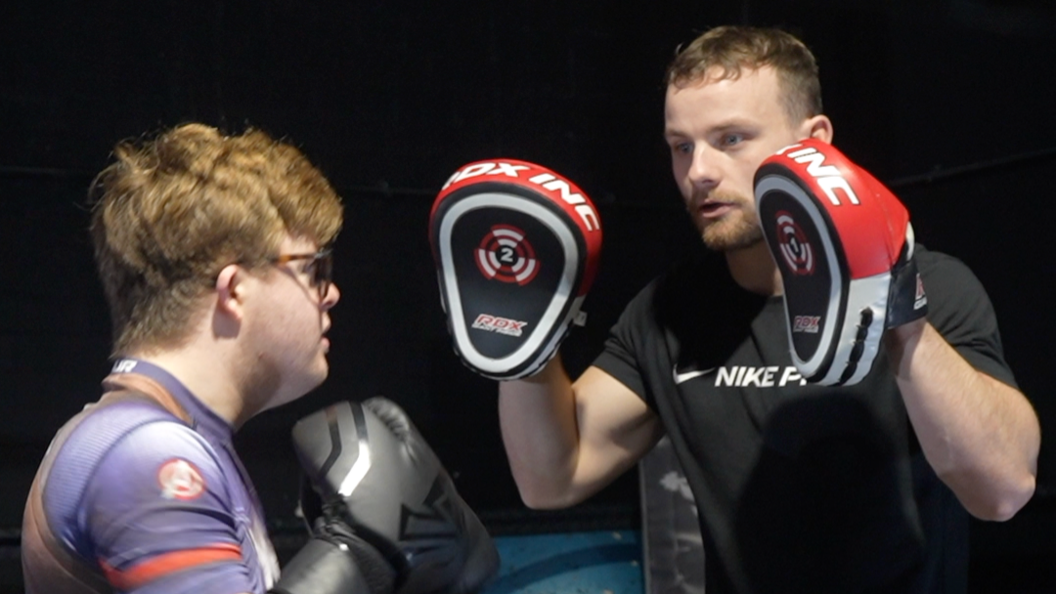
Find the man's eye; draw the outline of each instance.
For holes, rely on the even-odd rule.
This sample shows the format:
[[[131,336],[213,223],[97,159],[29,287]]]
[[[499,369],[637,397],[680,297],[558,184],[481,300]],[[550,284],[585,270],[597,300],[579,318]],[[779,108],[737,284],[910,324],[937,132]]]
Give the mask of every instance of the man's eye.
[[[682,154],[691,154],[693,149],[692,143],[686,142],[678,142],[671,145],[672,152]]]
[[[738,144],[744,140],[743,135],[739,134],[727,134],[722,137],[722,146],[732,146]]]

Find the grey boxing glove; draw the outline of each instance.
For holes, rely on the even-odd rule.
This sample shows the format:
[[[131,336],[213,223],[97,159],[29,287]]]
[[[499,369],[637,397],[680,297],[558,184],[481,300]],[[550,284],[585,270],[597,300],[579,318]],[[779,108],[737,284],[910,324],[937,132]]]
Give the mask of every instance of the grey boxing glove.
[[[277,584],[269,590],[269,594],[392,594],[396,574],[392,567],[373,547],[357,536],[351,528],[334,516],[320,517],[316,520],[312,538],[286,565]]]
[[[349,401],[336,403],[299,420],[293,430],[294,448],[307,475],[309,487],[302,492],[302,510],[309,525],[317,527],[346,527],[371,550],[377,551],[392,570],[394,592],[401,594],[461,594],[479,591],[497,572],[499,561],[497,548],[477,516],[458,494],[451,477],[399,405],[378,396],[361,403]],[[374,570],[373,564],[359,560],[359,569]]]

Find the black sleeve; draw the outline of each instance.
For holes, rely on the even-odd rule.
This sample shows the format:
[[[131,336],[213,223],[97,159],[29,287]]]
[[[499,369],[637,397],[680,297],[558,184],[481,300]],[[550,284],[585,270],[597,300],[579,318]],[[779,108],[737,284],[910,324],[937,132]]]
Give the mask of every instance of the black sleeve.
[[[650,407],[655,409],[655,405],[647,391],[640,370],[640,365],[637,350],[642,343],[647,332],[647,323],[652,317],[653,306],[658,280],[655,280],[640,292],[626,307],[616,323],[610,330],[602,352],[593,362],[593,366],[597,367],[615,378],[645,400]]]
[[[996,316],[986,291],[974,273],[961,261],[948,255],[924,250],[917,257],[917,262],[928,300],[928,320],[954,349],[976,369],[1018,389],[1014,376],[1005,360]]]

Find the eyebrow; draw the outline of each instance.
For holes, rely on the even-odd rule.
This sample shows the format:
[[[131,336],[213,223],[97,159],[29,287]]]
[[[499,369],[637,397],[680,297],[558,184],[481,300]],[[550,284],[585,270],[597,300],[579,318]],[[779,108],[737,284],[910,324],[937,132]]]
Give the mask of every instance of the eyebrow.
[[[757,128],[759,126],[742,119],[734,119],[722,123],[718,125],[708,129],[708,134],[721,133],[727,132],[733,130],[741,130]],[[664,127],[663,138],[678,137],[688,137],[689,135],[677,129]]]

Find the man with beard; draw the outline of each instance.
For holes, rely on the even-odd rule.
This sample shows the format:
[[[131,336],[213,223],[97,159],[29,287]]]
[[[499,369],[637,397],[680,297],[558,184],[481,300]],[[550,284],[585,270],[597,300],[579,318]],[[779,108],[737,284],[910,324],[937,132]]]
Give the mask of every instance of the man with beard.
[[[707,592],[963,592],[966,587],[968,513],[986,520],[1007,520],[1033,496],[1040,435],[1037,418],[1005,362],[994,313],[982,285],[961,261],[918,246],[914,257],[930,304],[927,317],[886,330],[878,359],[865,379],[851,386],[833,387],[808,383],[792,364],[784,320],[781,275],[763,239],[753,199],[753,177],[762,161],[780,149],[809,138],[830,144],[834,125],[823,113],[816,64],[808,48],[795,37],[776,30],[723,26],[706,32],[678,53],[667,73],[664,135],[671,152],[673,173],[690,215],[709,251],[653,281],[628,305],[595,362],[573,383],[556,356],[538,374],[500,384],[500,423],[509,461],[524,502],[531,508],[564,508],[585,500],[637,463],[664,434],[670,437],[695,496],[707,558]]]

